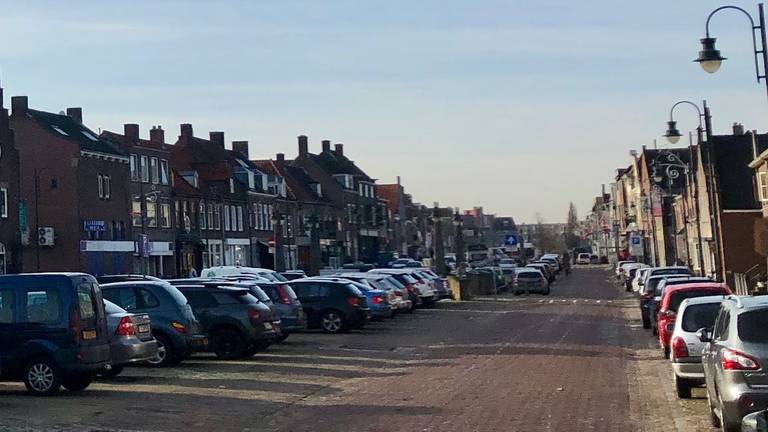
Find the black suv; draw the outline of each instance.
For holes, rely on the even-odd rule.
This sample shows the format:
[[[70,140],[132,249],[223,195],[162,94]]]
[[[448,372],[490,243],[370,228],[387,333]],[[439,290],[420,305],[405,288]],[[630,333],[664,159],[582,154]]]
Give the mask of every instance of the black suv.
[[[208,282],[206,285],[190,285],[177,287],[187,298],[195,314],[201,322],[203,330],[208,334],[211,342],[209,347],[220,359],[234,359],[250,356],[267,347],[276,340],[279,335],[273,324],[275,317],[273,311],[265,304],[252,295],[248,289],[215,285]]]
[[[98,282],[90,275],[79,273],[39,273],[35,274],[0,276],[0,363],[3,367],[2,378],[9,380],[23,380],[28,391],[36,395],[48,395],[56,392],[62,385],[70,391],[81,391],[89,386],[95,373],[109,368],[110,352],[104,306]]]
[[[178,364],[194,352],[208,350],[208,340],[206,335],[202,333],[200,325],[185,296],[175,287],[164,281],[157,281],[141,279],[125,282],[108,283],[101,286],[104,298],[112,302],[131,313],[145,313],[150,315],[152,333],[158,344],[158,356],[147,362],[154,366],[173,366]]]
[[[327,333],[336,333],[346,331],[350,329],[363,327],[370,318],[370,310],[367,304],[365,295],[351,283],[309,279],[292,280],[291,285],[301,303],[308,320],[308,328],[320,328]]]

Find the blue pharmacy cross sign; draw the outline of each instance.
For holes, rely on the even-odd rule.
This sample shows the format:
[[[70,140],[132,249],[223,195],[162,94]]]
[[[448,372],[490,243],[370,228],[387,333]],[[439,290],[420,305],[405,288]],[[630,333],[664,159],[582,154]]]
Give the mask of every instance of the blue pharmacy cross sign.
[[[505,239],[505,244],[509,246],[515,246],[518,244],[518,240],[516,235],[512,234],[508,235],[507,235]]]

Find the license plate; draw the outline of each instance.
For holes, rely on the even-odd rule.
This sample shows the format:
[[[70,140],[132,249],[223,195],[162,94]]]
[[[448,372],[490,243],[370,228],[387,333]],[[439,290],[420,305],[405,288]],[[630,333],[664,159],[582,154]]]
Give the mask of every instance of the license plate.
[[[82,336],[83,340],[92,340],[97,338],[97,334],[95,330],[85,330],[82,332]]]
[[[144,324],[138,326],[138,332],[141,333],[149,333],[150,331],[150,326],[146,324]]]
[[[264,325],[265,329],[270,330],[274,329],[273,328],[273,325],[271,323],[267,322],[265,322]]]

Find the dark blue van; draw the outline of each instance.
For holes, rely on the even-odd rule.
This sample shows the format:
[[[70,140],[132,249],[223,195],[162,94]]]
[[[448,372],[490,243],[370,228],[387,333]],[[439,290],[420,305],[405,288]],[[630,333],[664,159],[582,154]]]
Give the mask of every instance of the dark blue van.
[[[2,380],[22,380],[29,392],[35,395],[47,395],[55,393],[62,385],[70,391],[81,391],[89,386],[95,373],[109,368],[110,352],[104,307],[101,292],[97,281],[90,275],[79,273],[38,273],[0,276],[0,362],[3,366]]]

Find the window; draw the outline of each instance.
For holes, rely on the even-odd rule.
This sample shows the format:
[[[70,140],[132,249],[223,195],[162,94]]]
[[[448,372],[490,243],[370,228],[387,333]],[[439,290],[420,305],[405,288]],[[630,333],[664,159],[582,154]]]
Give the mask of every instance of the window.
[[[0,324],[10,324],[14,322],[14,313],[15,305],[14,307],[15,298],[14,291],[9,289],[10,290],[0,290]]]
[[[36,323],[59,323],[61,316],[61,310],[58,292],[55,288],[42,288],[38,289],[34,288],[26,291],[26,303],[24,313],[26,318],[25,322]]]
[[[213,224],[215,230],[220,230],[221,228],[221,215],[222,207],[220,204],[216,204],[215,206],[214,204],[214,215]]]
[[[158,158],[154,157],[153,156],[150,160],[150,165],[151,181],[154,185],[159,183],[159,173]]]
[[[176,227],[179,228],[185,228],[183,224],[183,219],[181,216],[181,202],[179,201],[175,201],[174,205],[175,209],[175,213]]]
[[[161,203],[159,208],[160,212],[159,214],[160,220],[160,226],[164,228],[171,228],[170,217],[170,204],[166,203]]]
[[[727,334],[728,327],[729,325],[730,315],[726,307],[722,306],[721,308],[715,324],[715,329],[713,335],[713,339],[720,340],[726,339],[725,335]]]
[[[141,181],[145,183],[149,182],[149,170],[148,157],[143,155],[140,157],[141,165],[140,163],[141,177]]]
[[[237,208],[237,229],[238,231],[242,231],[244,230],[243,223],[243,209],[240,205]]]
[[[106,200],[110,200],[111,198],[111,177],[108,175],[103,175],[102,177],[104,185],[103,188],[104,194],[103,198]]]
[[[131,180],[134,181],[139,181],[138,156],[135,154],[131,154],[130,157],[130,164]]]
[[[140,308],[145,309],[157,308],[160,304],[158,299],[153,293],[148,290],[143,288],[139,288],[139,302]]]
[[[81,320],[93,320],[96,316],[96,312],[95,299],[93,295],[93,288],[90,283],[82,283],[78,285],[77,290],[78,307]]]
[[[768,200],[768,171],[759,171],[758,174],[758,181],[759,199],[764,202]]]
[[[0,218],[7,218],[8,216],[8,196],[7,189],[5,188],[0,188]]]
[[[750,343],[764,344],[768,343],[768,334],[765,330],[768,326],[768,309],[763,308],[743,313],[738,316],[737,328],[740,339],[745,342]]]
[[[103,184],[104,186],[103,177],[101,174],[97,174],[98,192],[98,197],[103,200],[104,195],[104,191]]]
[[[235,190],[234,181],[231,177],[229,180],[229,185],[230,193],[235,193]]]
[[[213,204],[208,204],[207,207],[207,225],[208,229],[214,229],[214,212],[213,208],[214,208]]]
[[[202,229],[206,229],[207,225],[206,224],[206,217],[205,204],[202,202],[200,202],[199,207],[199,220],[200,228]]]
[[[224,205],[224,217],[225,231],[229,231],[231,226],[230,223],[230,206],[226,205],[225,207]]]
[[[214,307],[218,305],[215,299],[210,293],[202,291],[194,290],[186,290],[182,292],[187,299],[190,305],[194,308],[205,308]]]
[[[142,227],[142,213],[141,202],[138,200],[132,200],[132,225],[135,227]]]
[[[236,206],[231,206],[230,211],[230,224],[232,232],[237,230]]]
[[[166,185],[170,184],[169,183],[169,164],[168,160],[164,159],[160,160],[160,180],[161,184]]]
[[[147,216],[146,214],[147,224],[148,227],[157,227],[158,220],[157,219],[157,203],[151,202],[147,202],[146,204]]]

